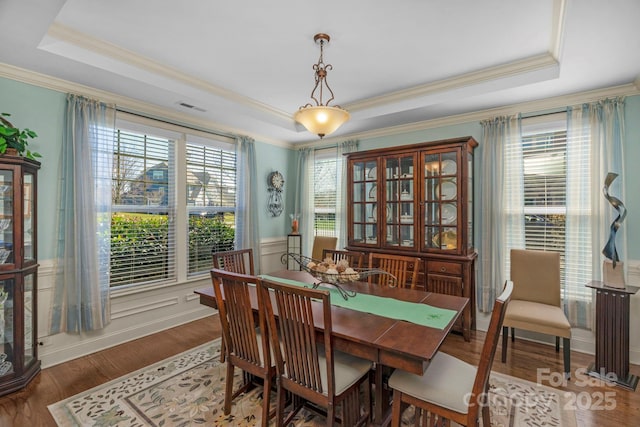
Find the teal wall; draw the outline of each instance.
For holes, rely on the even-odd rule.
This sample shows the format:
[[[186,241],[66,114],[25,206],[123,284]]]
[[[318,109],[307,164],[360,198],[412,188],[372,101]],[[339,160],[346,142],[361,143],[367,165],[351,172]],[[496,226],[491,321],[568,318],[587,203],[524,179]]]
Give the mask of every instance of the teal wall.
[[[0,77],[0,112],[11,112],[14,124],[19,127],[29,127],[40,136],[29,145],[43,155],[42,166],[39,176],[38,208],[39,236],[38,258],[47,259],[54,257],[55,211],[59,170],[59,151],[63,126],[65,103],[65,94]],[[259,196],[257,202],[259,215],[261,238],[279,238],[285,236],[290,230],[289,214],[294,210],[294,196],[297,189],[295,151],[256,141],[257,168]],[[640,196],[636,183],[640,181],[640,102],[640,95],[626,98],[625,174],[627,192],[623,199],[629,213],[623,226],[628,234],[628,259],[640,260]],[[475,151],[476,177],[480,176],[479,168],[483,145],[481,140],[482,130],[478,121],[390,136],[360,139],[360,150],[394,146],[464,136],[473,136],[481,143]],[[269,173],[276,170],[281,171],[285,178],[284,194],[285,208],[281,217],[271,217],[267,210],[268,195],[266,179]],[[476,196],[479,187],[476,178]],[[480,214],[476,210],[476,221]],[[476,234],[476,247],[478,239]]]

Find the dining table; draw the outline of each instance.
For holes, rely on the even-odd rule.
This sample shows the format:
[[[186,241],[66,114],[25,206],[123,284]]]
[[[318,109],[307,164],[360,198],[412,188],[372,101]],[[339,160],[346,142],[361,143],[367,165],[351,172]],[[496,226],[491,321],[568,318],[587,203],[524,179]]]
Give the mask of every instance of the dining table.
[[[372,421],[374,425],[385,425],[390,418],[391,391],[383,383],[393,369],[401,369],[419,375],[423,373],[469,302],[468,298],[398,287],[383,287],[359,281],[354,281],[339,284],[343,289],[355,294],[352,303],[361,302],[351,307],[349,301],[343,300],[340,293],[331,294],[332,337],[334,349],[375,362],[373,394],[374,402]],[[259,277],[270,280],[312,286],[320,281],[307,272],[294,270],[279,270]],[[201,304],[218,309],[212,286],[196,290]],[[257,311],[257,298],[253,287],[252,306]],[[320,321],[316,326],[320,340],[324,326]],[[416,320],[408,316],[415,308],[420,313]],[[319,283],[320,287],[333,288],[331,284]],[[442,313],[447,315],[440,319]]]

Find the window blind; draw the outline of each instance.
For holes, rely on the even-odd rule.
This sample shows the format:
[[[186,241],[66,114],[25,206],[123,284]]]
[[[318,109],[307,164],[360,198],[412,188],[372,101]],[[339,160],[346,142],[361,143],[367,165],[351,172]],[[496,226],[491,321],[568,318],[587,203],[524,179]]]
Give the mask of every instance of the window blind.
[[[221,144],[205,144],[201,141],[198,143],[188,142],[186,146],[186,176],[189,247],[188,266],[188,273],[193,274],[208,271],[211,267],[211,257],[213,252],[232,250],[234,246],[234,238],[236,191],[236,157],[232,147]]]
[[[314,234],[322,236],[337,236],[336,216],[337,196],[337,180],[338,170],[337,147],[315,150],[315,160],[313,173],[314,191]]]
[[[164,138],[118,129],[116,137],[113,165],[110,286],[150,282],[175,278],[175,194],[174,179],[174,141]]]

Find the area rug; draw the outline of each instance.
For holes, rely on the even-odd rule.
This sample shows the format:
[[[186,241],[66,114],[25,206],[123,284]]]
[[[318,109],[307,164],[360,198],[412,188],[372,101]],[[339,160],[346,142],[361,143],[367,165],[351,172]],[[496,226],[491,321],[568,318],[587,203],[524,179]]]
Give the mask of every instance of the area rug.
[[[261,388],[256,388],[235,399],[231,414],[224,416],[223,409],[226,366],[220,362],[220,340],[218,339],[66,399],[48,407],[58,426],[65,427],[88,426],[149,427],[224,426],[260,426],[262,398]],[[562,391],[493,372],[491,378],[491,391],[487,400],[491,403],[492,426],[541,426],[576,427],[575,413],[565,409],[565,397]],[[296,417],[294,425],[300,427],[325,426],[325,418],[315,413],[302,410]],[[410,407],[403,415],[403,425],[412,425],[413,415]],[[240,384],[242,380],[242,372],[236,368],[235,383]]]

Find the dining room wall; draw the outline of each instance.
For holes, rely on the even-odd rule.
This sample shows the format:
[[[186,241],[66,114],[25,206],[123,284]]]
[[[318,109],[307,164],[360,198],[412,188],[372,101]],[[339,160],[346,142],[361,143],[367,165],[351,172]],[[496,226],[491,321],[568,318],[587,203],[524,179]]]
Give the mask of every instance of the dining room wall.
[[[45,367],[211,314],[210,309],[200,306],[192,291],[198,287],[209,286],[209,280],[205,277],[141,292],[116,292],[112,299],[113,322],[105,330],[94,333],[48,335],[48,322],[53,280],[55,237],[55,211],[57,192],[61,138],[64,122],[65,90],[99,98],[100,92],[68,82],[63,82],[42,76],[32,80],[28,75],[23,78],[0,77],[0,112],[11,112],[16,125],[29,127],[37,131],[40,136],[29,145],[44,156],[39,177],[38,210],[39,239],[38,256],[41,265],[38,276],[38,336],[41,343],[40,356]],[[297,188],[296,171],[296,148],[256,141],[257,175],[260,182],[257,201],[259,212],[261,258],[259,262],[263,272],[281,267],[279,257],[286,249],[285,237],[290,229],[288,214],[293,212]],[[628,210],[628,216],[623,226],[628,236],[627,254],[630,284],[640,284],[640,195],[632,185],[640,179],[640,169],[636,164],[640,158],[640,95],[626,97],[626,132],[624,140],[625,178],[628,185],[627,194],[622,197]],[[400,145],[470,135],[481,143],[475,152],[475,199],[479,200],[478,190],[483,146],[482,131],[479,121],[474,119],[441,126],[436,124],[425,129],[374,136],[359,136],[361,150]],[[272,170],[280,170],[285,175],[284,212],[278,217],[270,217],[266,208],[268,196],[266,178]],[[640,294],[631,298],[631,363],[640,363]],[[573,349],[593,353],[594,338],[591,331],[575,330]],[[486,328],[486,318],[479,312],[478,317],[479,330]],[[473,219],[479,224],[479,205]],[[478,247],[479,231],[476,226],[475,241]]]

